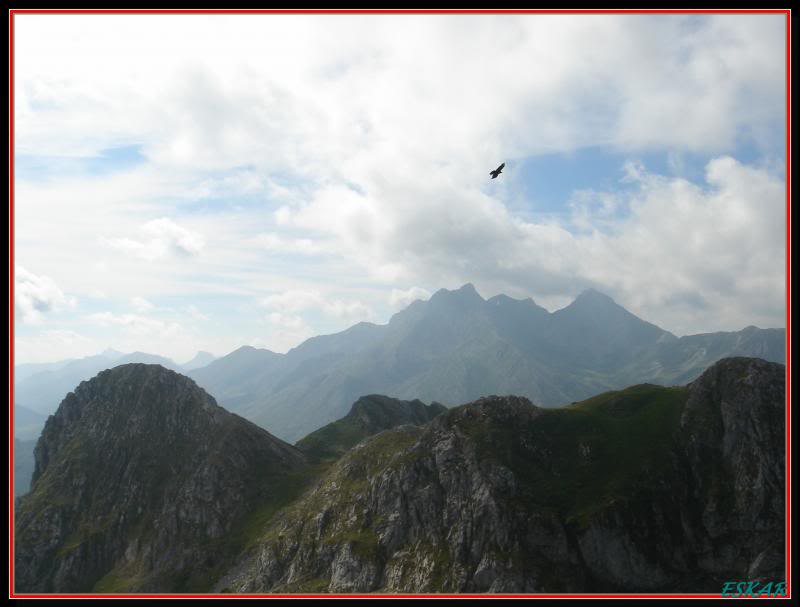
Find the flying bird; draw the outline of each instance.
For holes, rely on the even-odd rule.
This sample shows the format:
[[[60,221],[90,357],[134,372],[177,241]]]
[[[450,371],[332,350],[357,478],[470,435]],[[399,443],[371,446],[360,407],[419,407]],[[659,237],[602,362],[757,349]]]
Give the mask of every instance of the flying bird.
[[[502,163],[499,167],[492,171],[490,171],[491,178],[494,179],[498,177],[505,165],[505,163]]]

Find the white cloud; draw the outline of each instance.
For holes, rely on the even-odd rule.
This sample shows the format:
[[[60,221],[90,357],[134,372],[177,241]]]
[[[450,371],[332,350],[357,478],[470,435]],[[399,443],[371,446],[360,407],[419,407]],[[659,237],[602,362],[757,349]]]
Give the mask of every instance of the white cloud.
[[[426,185],[418,197],[410,193],[405,200],[425,201],[395,212],[399,200],[384,190],[337,206],[345,209],[337,218],[335,198],[316,200],[297,213],[314,219],[306,224],[326,238],[339,240],[338,249],[379,278],[388,266],[400,277],[426,284],[451,285],[472,281],[488,292],[506,292],[552,300],[573,294],[590,285],[608,292],[646,318],[676,332],[740,328],[748,324],[781,325],[784,296],[785,192],[782,181],[766,170],[746,166],[726,156],[708,163],[705,187],[677,178],[669,178],[646,172],[642,166],[628,168],[628,189],[612,192],[583,191],[573,201],[571,224],[580,230],[570,231],[570,225],[519,220],[493,199],[479,193],[465,194],[450,190],[446,184]],[[376,219],[364,230],[360,215]],[[359,210],[348,214],[348,204]]]
[[[47,313],[75,306],[77,301],[74,297],[66,295],[50,277],[33,273],[21,266],[17,266],[15,270],[15,306],[19,312],[24,323],[33,324],[40,324]]]
[[[323,303],[323,299],[320,293],[316,291],[291,290],[285,292],[268,296],[261,299],[259,303],[267,309],[281,313],[295,313],[314,308],[320,307]]]
[[[251,301],[268,292],[266,313],[283,314],[276,324],[303,334],[295,319],[315,310],[329,320],[370,318],[372,308],[385,306],[385,293],[408,285],[455,286],[470,281],[486,294],[533,295],[538,302],[561,302],[590,284],[615,296],[639,314],[677,332],[782,323],[783,185],[768,170],[724,158],[743,142],[762,155],[758,167],[780,155],[785,107],[785,19],[774,15],[98,16],[17,15],[15,129],[18,155],[96,156],[102,149],[137,144],[145,161],[134,169],[98,175],[16,179],[17,258],[79,295],[101,289],[109,298],[128,301],[137,296],[235,294]],[[671,165],[684,171],[696,152],[719,157],[709,165],[707,183],[660,177],[631,162],[625,183],[607,191],[583,190],[572,197],[568,222],[526,214],[523,219],[508,204],[523,179],[520,160],[592,147],[633,155],[668,152]],[[489,183],[486,173],[499,159],[509,161],[504,179]],[[202,275],[186,271],[185,257],[202,256]],[[377,305],[369,290],[379,290],[384,300]],[[108,245],[129,255],[108,255]]]
[[[394,310],[400,310],[405,308],[416,300],[425,300],[429,298],[431,294],[427,289],[415,286],[405,290],[392,289],[389,299],[390,306]]]
[[[389,169],[385,156],[396,155],[399,172],[425,167],[428,160],[455,163],[461,170],[493,158],[611,143],[622,147],[662,145],[708,150],[725,149],[742,129],[762,131],[784,104],[783,18],[777,15],[641,16],[583,15],[397,16],[73,16],[22,16],[17,20],[18,134],[22,151],[59,153],[103,149],[110,142],[145,141],[148,160],[178,168],[220,169],[255,164],[274,172],[359,178],[365,162],[370,172]],[[142,54],[141,30],[146,27],[148,51]]]
[[[165,257],[169,255],[183,257],[196,255],[201,251],[205,244],[203,236],[197,232],[182,227],[168,218],[160,218],[146,223],[141,227],[141,231],[145,238],[141,240],[126,238],[107,238],[103,241],[111,247],[148,261],[154,261]]]
[[[74,358],[79,358],[96,354],[102,350],[100,343],[96,340],[72,330],[54,329],[56,330],[44,330],[31,335],[15,336],[15,362],[28,362],[32,363],[49,362]]]
[[[284,205],[275,210],[275,220],[278,225],[286,225],[290,222],[291,218],[291,211],[289,207]]]
[[[223,176],[204,179],[199,183],[183,192],[182,196],[188,199],[200,200],[212,197],[229,197],[239,195],[260,193],[264,191],[266,186],[263,177],[253,170],[238,170],[232,174]]]
[[[331,298],[323,295],[317,291],[290,290],[282,293],[272,295],[262,298],[259,303],[268,310],[278,315],[295,314],[311,310],[318,311],[328,316],[349,321],[365,320],[373,315],[373,311],[369,306],[358,300],[346,300]]]
[[[326,314],[342,320],[353,322],[363,320],[372,317],[373,313],[370,307],[359,301],[353,301],[347,302],[340,300],[333,300],[323,304],[323,312]]]
[[[209,320],[209,316],[205,314],[195,305],[191,304],[186,309],[186,313],[193,319],[197,321],[205,321]]]
[[[668,179],[651,175],[643,176],[638,190],[629,202],[632,216],[619,223],[614,234],[579,239],[584,258],[583,275],[597,284],[613,290],[635,311],[677,332],[704,331],[710,327],[741,328],[749,324],[783,326],[785,291],[785,191],[783,182],[766,171],[742,165],[728,156],[710,161],[706,169],[707,187],[700,187],[678,178]]]
[[[132,299],[131,302],[133,306],[136,311],[142,313],[146,312],[151,311],[156,308],[153,304],[143,297],[137,296]]]
[[[167,337],[180,331],[181,327],[178,323],[165,321],[137,314],[116,314],[109,312],[100,312],[88,315],[87,319],[100,326],[118,326],[123,328],[128,332],[135,335],[157,335],[163,337]]]
[[[272,312],[267,315],[269,327],[266,337],[255,341],[256,345],[266,347],[273,351],[283,353],[315,334],[313,330],[301,316],[276,312]]]
[[[301,317],[293,315],[288,315],[275,312],[268,314],[268,320],[272,323],[291,330],[304,330],[307,326]]]
[[[322,249],[314,240],[307,238],[287,238],[271,232],[260,234],[256,239],[257,245],[270,252],[284,253],[297,253],[307,255],[312,255],[320,253]]]

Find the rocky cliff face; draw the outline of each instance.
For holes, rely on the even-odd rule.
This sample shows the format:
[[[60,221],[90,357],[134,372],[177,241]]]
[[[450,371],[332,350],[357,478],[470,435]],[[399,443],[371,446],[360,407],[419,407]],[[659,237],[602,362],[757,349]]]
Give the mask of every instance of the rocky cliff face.
[[[240,417],[228,413],[191,380],[157,365],[129,364],[108,370],[81,384],[63,400],[55,415],[49,418],[35,449],[36,462],[31,492],[19,500],[15,513],[16,592],[61,592],[135,590],[176,590],[201,587],[209,574],[229,553],[236,530],[257,507],[281,500],[288,479],[305,468],[305,455]]]
[[[784,528],[785,504],[785,367],[756,359],[726,359],[714,366],[690,385],[690,394],[681,418],[681,431],[685,437],[685,452],[690,466],[693,497],[701,503],[700,520],[707,534],[698,558],[700,566],[719,573],[735,569],[738,563],[750,563],[744,579],[780,578],[783,566],[784,538],[775,531]],[[738,539],[734,544],[729,541],[732,535]]]
[[[404,426],[378,434],[346,453],[304,497],[277,514],[262,531],[262,537],[219,582],[217,589],[234,592],[308,591],[355,592],[436,592],[719,591],[724,580],[783,579],[784,489],[784,366],[753,359],[726,359],[683,389],[644,385],[603,395],[561,410],[542,410],[521,397],[489,397],[447,412],[423,427]]]

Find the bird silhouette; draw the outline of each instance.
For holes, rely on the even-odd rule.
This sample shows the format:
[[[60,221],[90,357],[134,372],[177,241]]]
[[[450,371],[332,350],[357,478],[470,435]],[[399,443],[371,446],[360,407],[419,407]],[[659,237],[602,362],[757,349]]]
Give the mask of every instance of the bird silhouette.
[[[499,167],[492,171],[490,171],[491,178],[494,179],[498,177],[505,165],[505,163],[502,163]]]

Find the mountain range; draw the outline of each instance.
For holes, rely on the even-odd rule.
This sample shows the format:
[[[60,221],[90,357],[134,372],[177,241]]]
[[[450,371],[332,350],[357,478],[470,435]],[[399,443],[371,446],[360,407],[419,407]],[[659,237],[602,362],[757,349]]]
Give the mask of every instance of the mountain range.
[[[717,360],[727,356],[753,356],[776,362],[784,362],[785,330],[749,327],[737,332],[722,332],[678,337],[635,316],[606,296],[594,290],[585,291],[566,307],[551,314],[531,299],[520,300],[501,295],[484,300],[470,283],[456,290],[439,290],[427,301],[417,301],[393,316],[386,326],[362,322],[338,334],[312,337],[284,355],[246,346],[188,374],[226,407],[291,442],[344,415],[351,403],[364,394],[379,393],[402,399],[437,401],[449,406],[493,394],[514,394],[527,397],[541,406],[556,406],[587,398],[596,393],[643,382],[674,386],[691,381]]]
[[[151,363],[188,374],[225,407],[290,442],[342,417],[352,403],[365,394],[387,394],[398,399],[436,401],[449,405],[471,401],[488,394],[518,394],[542,406],[555,406],[640,382],[674,385],[692,380],[715,361],[727,356],[752,356],[783,363],[785,330],[749,327],[737,332],[722,332],[678,337],[634,316],[610,298],[594,290],[585,291],[568,306],[551,314],[531,299],[517,300],[501,294],[485,301],[470,283],[455,291],[440,290],[427,301],[418,300],[392,317],[387,325],[360,323],[338,334],[312,337],[284,355],[246,345],[219,359],[204,351],[182,365],[160,356],[139,352],[127,354],[109,349],[99,355],[51,363],[16,365],[14,381],[15,433],[20,451],[15,486],[18,495],[27,490],[32,473],[33,445],[47,419],[68,392],[105,369],[129,363]]]
[[[637,385],[558,408],[540,408],[521,396],[487,396],[452,409],[373,394],[356,400],[346,415],[292,445],[223,408],[191,379],[158,365],[126,364],[104,371],[66,395],[36,444],[34,482],[29,494],[17,499],[15,510],[15,592],[362,592],[716,592],[728,580],[783,580],[785,519],[785,366],[752,358],[725,358],[686,386]]]

